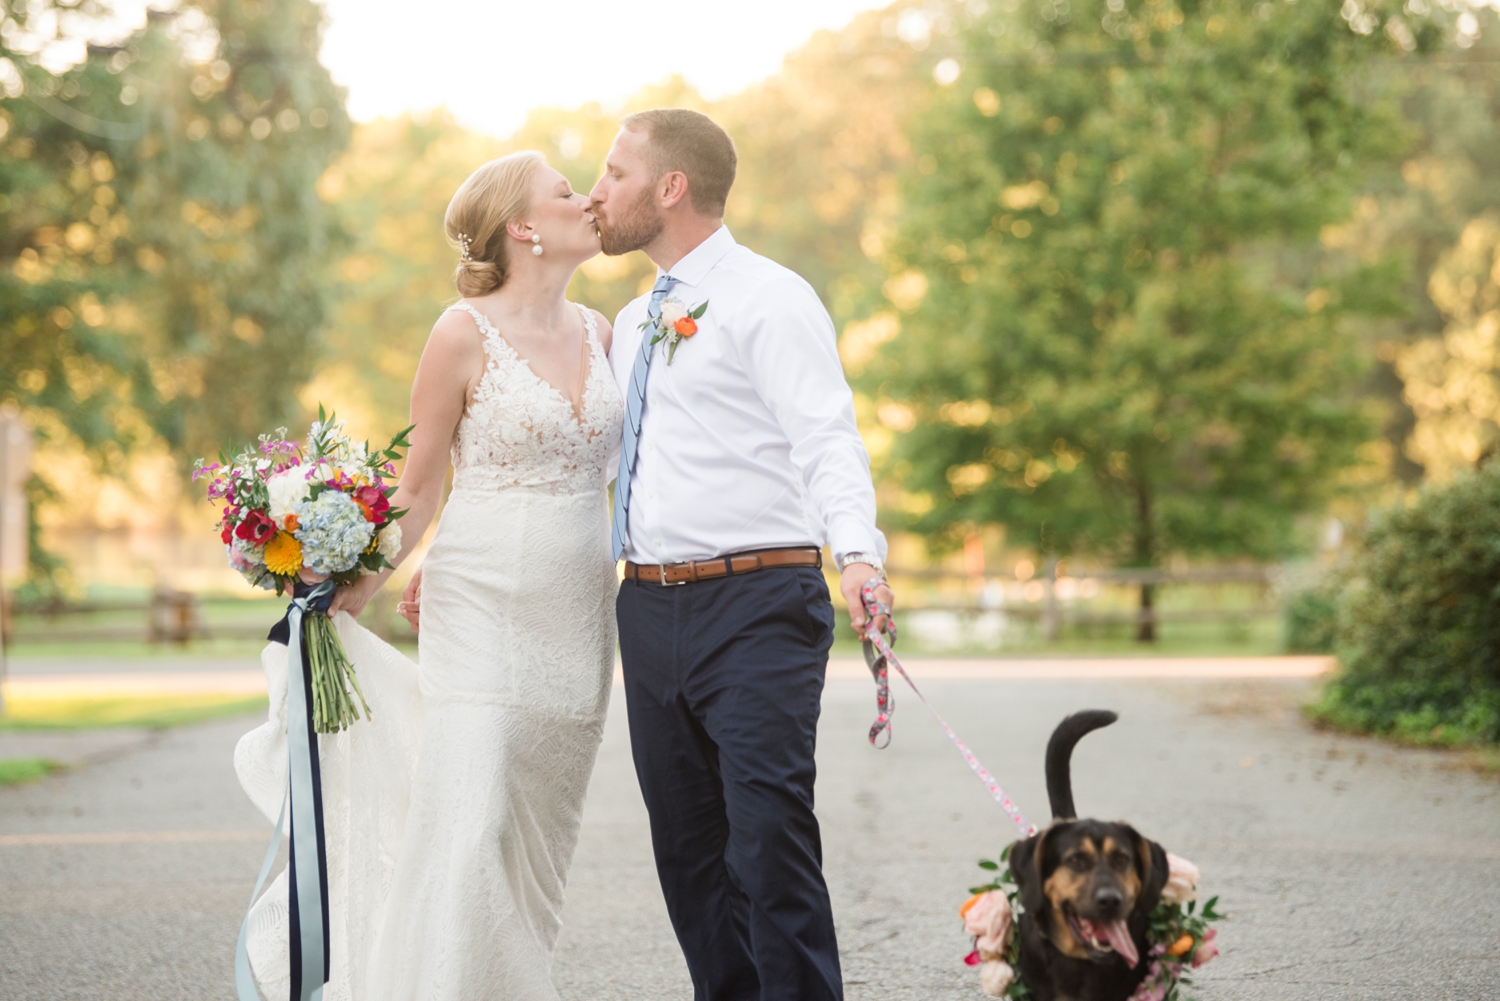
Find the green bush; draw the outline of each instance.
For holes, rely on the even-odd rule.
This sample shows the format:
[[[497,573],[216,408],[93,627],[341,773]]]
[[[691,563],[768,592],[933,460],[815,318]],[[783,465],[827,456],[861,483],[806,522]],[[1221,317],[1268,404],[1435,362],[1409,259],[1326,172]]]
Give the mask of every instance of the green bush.
[[[1331,653],[1335,650],[1339,599],[1337,592],[1325,585],[1291,594],[1285,606],[1285,642],[1288,653],[1317,654]]]
[[[1358,731],[1390,735],[1413,742],[1449,744],[1500,741],[1500,463],[1493,463],[1446,486],[1425,489],[1413,505],[1388,511],[1376,519],[1348,573],[1337,632],[1342,669],[1328,685],[1313,715],[1333,724]]]

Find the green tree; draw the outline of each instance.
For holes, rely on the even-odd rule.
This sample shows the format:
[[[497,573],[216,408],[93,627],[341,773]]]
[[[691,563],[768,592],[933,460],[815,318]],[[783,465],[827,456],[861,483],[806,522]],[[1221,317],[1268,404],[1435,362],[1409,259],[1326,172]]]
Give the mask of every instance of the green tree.
[[[1397,317],[1361,324],[1361,335],[1376,358],[1367,391],[1381,401],[1391,467],[1399,480],[1410,485],[1423,477],[1447,480],[1456,467],[1468,467],[1500,442],[1500,414],[1474,397],[1492,382],[1483,358],[1449,350],[1450,324],[1472,325],[1474,317],[1461,318],[1468,305],[1479,305],[1479,316],[1487,310],[1450,269],[1475,249],[1467,244],[1488,226],[1500,200],[1500,71],[1500,18],[1492,8],[1449,10],[1439,7],[1430,14],[1446,29],[1452,41],[1436,59],[1382,61],[1371,72],[1398,99],[1412,142],[1371,174],[1352,220],[1325,233],[1324,243],[1355,259],[1379,255],[1401,260],[1406,278],[1395,290],[1403,307]],[[1430,392],[1435,384],[1464,382],[1471,387],[1444,397]],[[1466,36],[1457,26],[1465,14],[1479,34]],[[1495,284],[1476,274],[1479,288]]]
[[[1426,46],[1431,32],[1391,15],[1358,9],[1360,34],[1329,3],[1255,4],[1226,0],[1051,0],[1014,13],[959,19],[939,78],[956,79],[913,128],[920,159],[906,181],[902,219],[886,259],[888,314],[865,341],[893,340],[871,356],[860,382],[880,400],[883,421],[899,432],[890,464],[914,528],[937,533],[976,523],[1001,523],[1042,552],[1097,554],[1130,566],[1155,566],[1170,554],[1272,557],[1291,546],[1296,516],[1324,503],[1372,430],[1353,393],[1363,359],[1344,319],[1355,304],[1385,306],[1386,272],[1365,268],[1333,273],[1321,267],[1315,238],[1322,226],[1348,217],[1363,163],[1393,153],[1400,131],[1388,107],[1355,89],[1372,58],[1403,55],[1395,24]],[[1154,639],[1151,587],[1142,587],[1141,640]]]
[[[90,48],[87,60],[56,76],[14,49],[5,53],[0,76],[10,79],[0,113],[5,130],[0,151],[0,301],[5,309],[0,325],[0,397],[21,403],[48,437],[74,436],[102,460],[118,459],[132,442],[154,432],[184,456],[205,451],[297,414],[296,391],[317,357],[327,301],[326,267],[342,239],[334,217],[316,196],[315,183],[349,133],[341,95],[317,60],[323,13],[311,0],[218,0],[150,16],[146,28],[115,46]],[[5,44],[32,43],[21,24],[4,32]],[[29,16],[77,4],[28,5]]]
[[[92,53],[90,60],[59,79],[33,63],[35,47],[47,39],[40,33],[61,4],[35,4],[7,13],[0,37],[0,400],[25,406],[44,435],[73,434],[104,459],[119,457],[115,443],[131,441],[133,430],[120,419],[119,402],[149,382],[138,351],[109,325],[101,301],[121,292],[127,284],[119,273],[116,241],[125,229],[115,187],[114,145],[100,129],[81,131],[58,113],[88,124],[100,114],[115,120],[120,85],[114,65]],[[135,126],[116,126],[115,133],[138,138]],[[98,13],[91,5],[79,5],[80,16]]]
[[[214,450],[297,414],[297,390],[318,355],[327,299],[326,267],[342,236],[314,191],[316,180],[348,136],[342,97],[317,60],[322,13],[308,0],[217,0],[149,14],[146,28],[111,46],[88,46],[86,59],[63,72],[49,72],[37,55],[61,28],[87,35],[105,6],[58,1],[13,5],[0,32],[0,401],[20,404],[44,442],[80,445],[106,475],[124,475],[131,450],[144,442],[164,442],[180,458]],[[47,591],[56,585],[59,562],[38,545],[33,503],[32,584]],[[34,502],[62,500],[39,475],[28,488]]]

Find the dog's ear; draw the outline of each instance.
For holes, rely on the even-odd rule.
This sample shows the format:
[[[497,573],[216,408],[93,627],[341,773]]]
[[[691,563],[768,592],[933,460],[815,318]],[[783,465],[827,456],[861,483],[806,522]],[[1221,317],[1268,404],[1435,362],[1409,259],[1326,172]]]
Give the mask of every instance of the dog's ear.
[[[1046,874],[1042,871],[1047,839],[1055,828],[1050,828],[1012,845],[1009,856],[1010,869],[1018,888],[1022,905],[1026,912],[1036,915],[1042,914],[1048,903],[1044,888]]]
[[[1142,887],[1132,915],[1148,916],[1159,902],[1170,872],[1164,848],[1155,842],[1146,838],[1131,828],[1136,847],[1136,860],[1141,879]]]

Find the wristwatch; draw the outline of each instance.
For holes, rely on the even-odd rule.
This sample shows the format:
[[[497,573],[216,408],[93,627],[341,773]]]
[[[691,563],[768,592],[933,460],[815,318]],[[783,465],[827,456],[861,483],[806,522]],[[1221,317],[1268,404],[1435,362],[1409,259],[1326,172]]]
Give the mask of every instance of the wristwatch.
[[[883,563],[876,554],[855,551],[845,554],[836,560],[840,573],[847,568],[850,564],[861,563],[872,566],[879,575],[884,576],[885,570]]]

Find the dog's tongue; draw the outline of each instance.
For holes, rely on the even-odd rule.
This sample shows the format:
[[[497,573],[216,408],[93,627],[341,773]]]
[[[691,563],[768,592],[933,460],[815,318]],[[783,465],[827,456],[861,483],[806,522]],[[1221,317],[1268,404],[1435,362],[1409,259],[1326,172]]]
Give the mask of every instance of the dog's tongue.
[[[1139,964],[1139,955],[1137,949],[1126,924],[1122,919],[1106,923],[1096,923],[1096,927],[1101,927],[1107,939],[1114,951],[1124,958],[1132,968]]]

